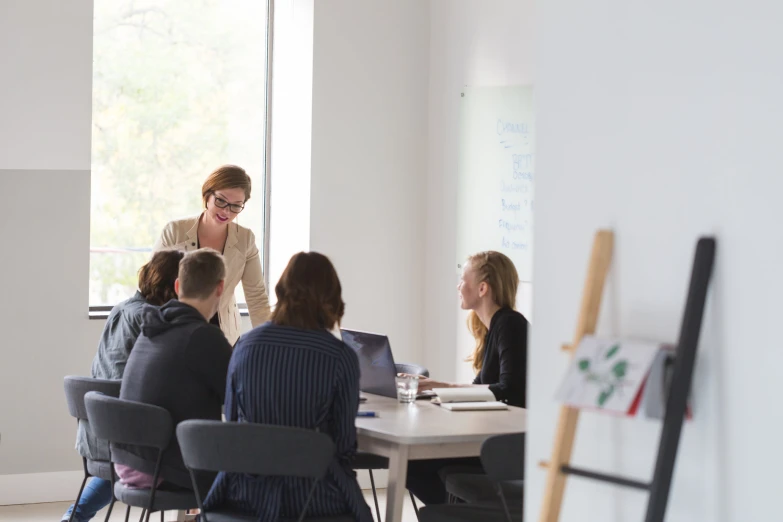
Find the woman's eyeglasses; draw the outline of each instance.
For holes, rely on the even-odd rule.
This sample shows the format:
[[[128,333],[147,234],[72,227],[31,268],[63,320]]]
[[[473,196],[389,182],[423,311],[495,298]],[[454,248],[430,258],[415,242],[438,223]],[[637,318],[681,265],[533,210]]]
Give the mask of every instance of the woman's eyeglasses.
[[[228,207],[231,212],[238,214],[244,209],[244,205],[236,204],[229,203],[229,202],[213,193],[214,199],[214,204],[219,208],[223,209]]]

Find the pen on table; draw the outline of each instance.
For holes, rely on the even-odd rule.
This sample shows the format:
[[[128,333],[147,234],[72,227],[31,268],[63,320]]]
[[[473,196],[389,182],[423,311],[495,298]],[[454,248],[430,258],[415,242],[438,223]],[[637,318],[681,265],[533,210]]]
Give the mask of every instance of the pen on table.
[[[377,417],[379,416],[377,412],[371,411],[358,411],[357,413],[357,417]]]

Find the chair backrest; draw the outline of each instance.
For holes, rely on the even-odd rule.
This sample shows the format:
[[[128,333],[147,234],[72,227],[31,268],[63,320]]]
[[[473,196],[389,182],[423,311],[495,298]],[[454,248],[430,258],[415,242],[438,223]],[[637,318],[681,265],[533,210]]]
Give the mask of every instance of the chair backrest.
[[[249,423],[226,422],[203,420],[187,420],[178,424],[176,432],[185,465],[192,470],[219,471],[269,476],[307,477],[319,479],[324,476],[336,450],[334,443],[328,435],[319,432],[295,428]]]
[[[483,442],[480,454],[482,464],[488,476],[495,481],[501,481],[520,480],[524,479],[524,473],[525,433],[492,436]]]
[[[420,375],[425,377],[429,377],[429,371],[424,367],[420,365],[412,363],[396,363],[395,366],[396,373],[405,373],[415,375]]]
[[[87,420],[87,412],[85,407],[84,398],[85,394],[91,391],[99,392],[111,397],[119,397],[121,380],[112,380],[96,379],[78,376],[66,376],[64,379],[64,389],[69,412],[72,417],[83,420]]]
[[[95,392],[90,392],[85,395],[85,403],[91,428],[96,437],[117,443],[155,448],[162,451],[168,447],[173,431],[173,422],[170,414],[166,409],[156,406],[111,397]]]

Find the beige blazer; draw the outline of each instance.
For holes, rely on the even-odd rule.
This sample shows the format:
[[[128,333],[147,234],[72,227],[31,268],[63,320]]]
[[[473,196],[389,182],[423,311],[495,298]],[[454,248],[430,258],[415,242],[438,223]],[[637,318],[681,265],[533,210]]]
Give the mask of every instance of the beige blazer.
[[[229,342],[233,345],[241,334],[241,320],[235,297],[235,289],[241,280],[252,325],[255,327],[267,321],[270,315],[270,308],[261,267],[259,252],[256,246],[255,237],[252,231],[235,223],[230,223],[228,234],[223,254],[226,266],[225,290],[219,304],[218,314],[221,328]],[[200,216],[193,217],[169,222],[164,228],[160,237],[154,247],[154,251],[173,248],[184,252],[198,249],[198,238],[197,233]]]

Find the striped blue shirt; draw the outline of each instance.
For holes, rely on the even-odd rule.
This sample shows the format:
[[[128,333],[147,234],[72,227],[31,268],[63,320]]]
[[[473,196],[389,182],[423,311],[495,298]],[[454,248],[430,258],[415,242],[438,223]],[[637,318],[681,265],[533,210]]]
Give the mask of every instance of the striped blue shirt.
[[[325,432],[333,438],[337,451],[326,477],[318,485],[307,511],[307,517],[353,514],[357,522],[373,522],[371,512],[363,497],[351,465],[357,447],[355,421],[359,403],[359,367],[356,353],[326,330],[307,330],[277,325],[268,322],[243,336],[236,345],[228,370],[225,410],[227,420],[295,427]],[[313,480],[291,477],[253,477],[243,474],[219,473],[205,503],[206,510],[227,509],[258,517],[261,522],[275,522],[280,517],[295,518],[301,513]]]

